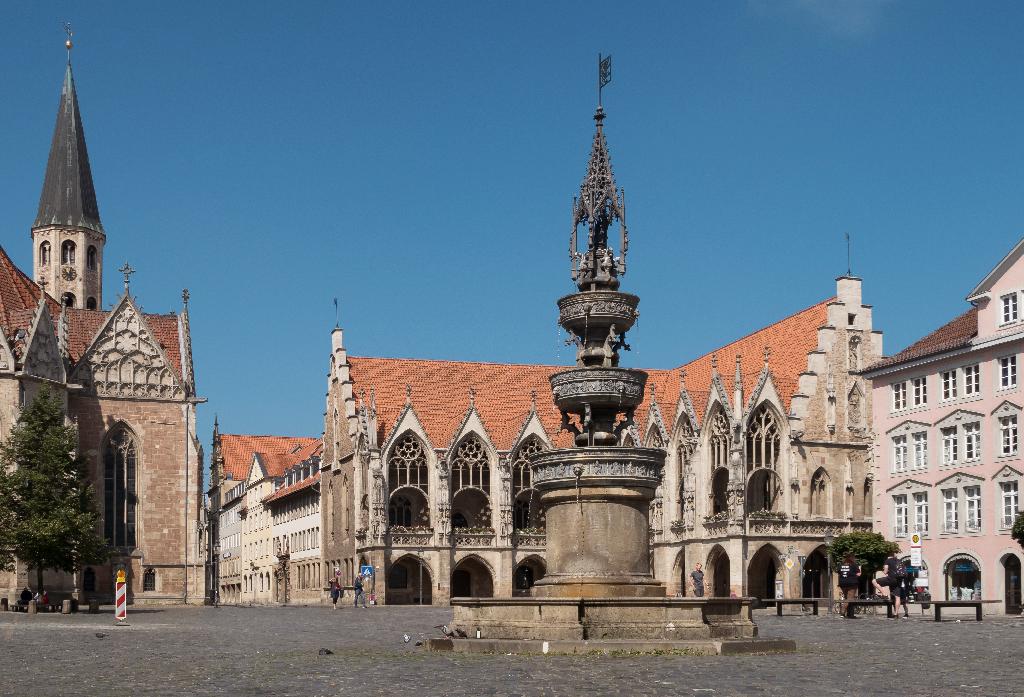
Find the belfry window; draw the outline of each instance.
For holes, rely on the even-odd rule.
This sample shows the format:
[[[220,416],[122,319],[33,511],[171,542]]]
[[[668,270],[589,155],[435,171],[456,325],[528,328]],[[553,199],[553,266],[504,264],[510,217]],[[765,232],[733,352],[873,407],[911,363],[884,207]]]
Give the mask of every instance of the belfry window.
[[[44,267],[50,265],[51,251],[51,244],[47,241],[45,241],[39,245],[39,266]]]
[[[131,433],[123,427],[118,427],[108,438],[104,453],[104,532],[107,542],[113,546],[132,547],[136,546],[136,504],[137,446]]]
[[[87,260],[86,264],[88,270],[96,270],[97,266],[97,250],[95,246],[90,245],[87,250]]]
[[[86,309],[93,310],[97,310],[97,300],[93,297],[88,297],[86,304]]]
[[[74,242],[70,240],[67,240],[61,244],[61,263],[67,265],[74,265],[76,256],[76,246]]]

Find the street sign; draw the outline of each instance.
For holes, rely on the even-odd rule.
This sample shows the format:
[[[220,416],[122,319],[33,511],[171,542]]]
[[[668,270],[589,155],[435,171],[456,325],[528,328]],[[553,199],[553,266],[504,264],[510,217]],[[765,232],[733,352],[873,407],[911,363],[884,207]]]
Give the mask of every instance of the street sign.
[[[920,568],[923,565],[921,545],[911,546],[911,553],[910,557],[912,566]]]
[[[117,572],[115,584],[116,597],[115,600],[115,619],[117,623],[126,623],[126,572],[122,569]]]
[[[911,544],[914,545],[920,546],[921,542],[921,538],[919,533],[913,533],[911,537]]]
[[[373,569],[372,565],[360,565],[360,575],[366,578],[372,577],[373,573]]]

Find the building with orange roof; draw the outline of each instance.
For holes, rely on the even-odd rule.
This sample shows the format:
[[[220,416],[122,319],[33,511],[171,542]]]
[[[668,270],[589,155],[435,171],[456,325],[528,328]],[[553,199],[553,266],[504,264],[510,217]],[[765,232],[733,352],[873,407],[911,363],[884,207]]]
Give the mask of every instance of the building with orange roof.
[[[319,488],[313,485],[318,479],[321,442],[319,438],[220,433],[219,421],[215,419],[211,459],[211,484],[207,492],[210,521],[215,533],[209,549],[212,585],[216,588],[222,603],[281,603],[299,598],[293,591],[300,589],[307,592],[299,596],[320,596],[309,583],[320,577],[319,536]],[[281,538],[297,531],[304,535],[299,549],[290,544],[281,544]],[[317,528],[315,545],[310,543],[305,524],[316,519],[307,527]],[[303,500],[302,515],[295,517],[293,505],[299,499]],[[306,484],[302,487],[292,486],[300,479]]]
[[[70,59],[62,83],[58,112],[37,215],[31,229],[34,268],[24,272],[0,249],[0,437],[6,439],[21,410],[45,385],[65,399],[68,417],[77,423],[80,452],[85,455],[102,522],[100,531],[110,544],[110,562],[80,569],[74,575],[47,570],[43,578],[46,590],[75,594],[80,599],[112,600],[115,568],[127,570],[129,603],[202,601],[205,594],[203,538],[195,532],[203,525],[203,454],[195,435],[197,396],[193,368],[187,290],[180,314],[144,314],[129,291],[130,267],[124,265],[124,292],[104,311],[102,280],[106,237],[99,213]],[[10,596],[35,579],[21,562],[10,572],[0,572],[0,591]]]
[[[826,536],[872,528],[869,389],[857,371],[882,355],[882,336],[872,325],[872,308],[861,301],[861,279],[848,275],[837,278],[835,295],[672,369],[648,370],[648,393],[641,406],[615,427],[622,442],[666,449],[668,458],[649,514],[654,574],[673,595],[693,592],[687,576],[696,562],[706,566],[709,594],[821,596],[827,592]],[[363,565],[374,569],[371,587],[379,602],[446,604],[451,597],[523,595],[546,571],[544,518],[531,483],[530,457],[534,452],[570,445],[575,424],[554,405],[549,377],[565,367],[349,356],[340,327],[332,330],[321,478],[324,560],[350,577]],[[594,181],[615,189],[604,141],[599,129],[579,201],[587,200]],[[603,263],[625,269],[624,260],[609,255]],[[574,274],[590,262],[574,257]]]

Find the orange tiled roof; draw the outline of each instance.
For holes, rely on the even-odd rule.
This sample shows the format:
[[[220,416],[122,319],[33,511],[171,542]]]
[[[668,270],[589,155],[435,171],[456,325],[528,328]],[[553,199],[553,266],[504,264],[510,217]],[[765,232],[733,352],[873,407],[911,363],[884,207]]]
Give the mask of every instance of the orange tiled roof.
[[[965,346],[978,334],[978,326],[977,307],[972,307],[964,313],[941,327],[915,342],[903,350],[889,357],[881,359],[870,366],[864,372],[868,372]]]
[[[351,374],[357,391],[374,389],[378,413],[378,439],[381,443],[390,433],[406,404],[406,385],[412,386],[412,403],[434,447],[448,449],[469,408],[469,387],[475,389],[475,406],[491,439],[499,450],[512,449],[531,408],[531,390],[536,392],[538,415],[545,429],[559,447],[571,444],[570,435],[559,431],[561,417],[552,400],[548,376],[567,366],[504,364],[435,360],[350,357]],[[711,389],[711,356],[717,353],[723,383],[732,398],[736,354],[742,359],[744,399],[750,398],[764,363],[764,347],[771,347],[770,370],[788,410],[800,374],[807,369],[807,354],[818,346],[817,329],[826,324],[828,299],[685,364],[687,389],[699,419],[706,407]],[[680,394],[679,368],[670,370],[647,370],[668,429],[671,423]],[[649,399],[634,417],[641,431],[646,422]]]
[[[221,451],[224,461],[222,476],[239,481],[246,478],[255,453],[259,452],[267,467],[270,476],[280,476],[286,468],[309,457],[317,452],[322,442],[317,438],[262,435],[229,434],[221,434]]]
[[[41,295],[40,287],[14,265],[4,249],[0,246],[0,323],[10,341],[18,329],[29,330]],[[73,362],[80,360],[111,312],[73,308],[68,310],[69,350]],[[181,375],[181,361],[177,314],[144,314],[147,323],[179,376]],[[47,304],[56,327],[62,309],[55,299],[47,295]]]
[[[318,470],[316,473],[311,476],[285,487],[282,487],[263,499],[264,503],[268,503],[273,502],[307,489],[311,487],[319,482],[320,474]]]

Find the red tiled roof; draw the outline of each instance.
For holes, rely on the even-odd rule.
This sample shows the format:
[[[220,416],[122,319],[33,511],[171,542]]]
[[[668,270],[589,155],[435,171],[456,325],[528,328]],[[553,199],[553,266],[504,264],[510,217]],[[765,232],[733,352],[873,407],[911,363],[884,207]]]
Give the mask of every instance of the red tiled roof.
[[[15,332],[19,329],[29,330],[36,311],[41,292],[39,286],[14,265],[4,249],[0,246],[0,323],[9,339],[13,338]],[[69,350],[73,362],[80,360],[111,313],[107,311],[89,310],[73,308],[68,310]],[[181,376],[181,361],[177,314],[143,314],[155,338],[160,344],[177,374]],[[56,329],[61,309],[56,300],[47,295],[47,304]]]
[[[977,307],[972,307],[964,313],[941,327],[915,342],[903,350],[889,357],[881,359],[867,368],[865,373],[943,352],[967,346],[978,333],[978,326]]]
[[[311,487],[319,482],[320,474],[318,470],[316,473],[311,476],[285,487],[282,487],[263,499],[264,503],[268,503],[273,502],[307,489]]]
[[[222,476],[238,481],[246,479],[255,452],[259,452],[267,468],[274,472],[267,472],[271,476],[280,476],[286,468],[315,454],[321,444],[320,439],[316,438],[263,435],[226,434],[221,434],[221,451],[224,461]]]
[[[552,398],[548,376],[566,366],[481,363],[459,361],[350,357],[351,374],[357,390],[374,390],[378,413],[378,439],[381,443],[391,432],[406,403],[406,385],[412,386],[412,404],[435,448],[448,448],[469,408],[469,388],[475,389],[475,406],[491,439],[500,451],[513,448],[531,407],[531,390],[536,392],[538,415],[545,429],[559,447],[571,444],[571,435],[559,431],[561,418]],[[700,419],[711,391],[711,356],[717,353],[722,381],[732,397],[736,354],[740,355],[745,399],[749,399],[764,363],[764,347],[771,347],[770,370],[787,408],[797,385],[798,375],[807,369],[807,354],[818,347],[817,330],[827,322],[827,306],[830,298],[720,348],[686,364],[686,385]],[[647,370],[668,429],[680,395],[679,368],[671,370]],[[649,398],[635,416],[638,429],[645,428]]]

